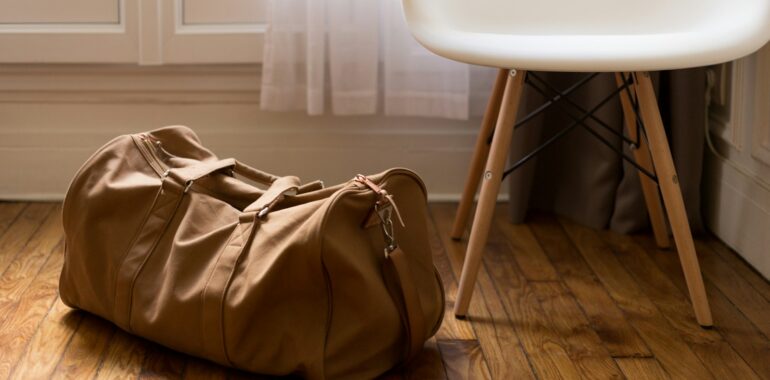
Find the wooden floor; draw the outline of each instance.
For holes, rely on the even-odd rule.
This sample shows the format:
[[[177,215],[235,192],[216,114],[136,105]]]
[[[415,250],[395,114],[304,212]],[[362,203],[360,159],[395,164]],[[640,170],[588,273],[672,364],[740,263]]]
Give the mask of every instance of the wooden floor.
[[[502,208],[497,212],[467,321],[455,320],[452,311],[465,244],[447,239],[456,205],[451,204],[433,204],[431,234],[435,262],[442,275],[448,295],[444,324],[416,362],[401,372],[386,374],[384,378],[444,379],[609,378],[650,379],[770,379],[770,285],[727,248],[712,238],[696,242],[716,326],[706,331],[696,325],[675,251],[657,251],[650,236],[626,236],[590,229],[548,215],[532,215],[526,225],[509,225]],[[0,378],[36,379],[53,377],[88,378],[246,378],[250,375],[179,354],[122,332],[109,323],[82,312],[69,310],[57,297],[57,284],[63,257],[60,206],[48,203],[0,203]]]

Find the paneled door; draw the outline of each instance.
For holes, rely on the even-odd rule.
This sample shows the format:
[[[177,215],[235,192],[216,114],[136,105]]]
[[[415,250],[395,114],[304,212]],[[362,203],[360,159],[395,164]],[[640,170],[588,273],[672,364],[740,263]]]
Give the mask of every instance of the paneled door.
[[[137,62],[138,53],[137,12],[136,0],[0,0],[0,63],[34,62],[39,63],[120,63]]]
[[[143,65],[176,64],[246,63],[260,62],[267,15],[267,0],[7,0],[0,0],[0,63],[137,63]]]

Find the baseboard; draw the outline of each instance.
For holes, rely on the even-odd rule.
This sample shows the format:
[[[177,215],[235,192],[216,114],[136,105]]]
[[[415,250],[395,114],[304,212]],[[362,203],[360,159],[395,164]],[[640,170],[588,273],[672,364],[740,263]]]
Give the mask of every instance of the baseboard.
[[[1,198],[6,201],[38,202],[60,202],[64,200],[64,193],[21,193],[17,194],[6,194]],[[460,193],[452,194],[438,194],[432,193],[428,195],[428,201],[434,203],[455,202],[459,202],[461,195]],[[497,201],[500,202],[507,202],[510,197],[506,194],[499,194]]]
[[[456,201],[462,189],[480,122],[478,118],[464,121],[409,117],[362,116],[358,117],[308,116],[301,112],[289,113],[264,112],[259,109],[259,68],[254,65],[228,65],[137,67],[121,65],[0,65],[0,200],[61,200],[73,174],[92,152],[117,135],[148,130],[171,124],[188,125],[198,132],[205,145],[222,157],[235,157],[271,173],[296,175],[305,180],[323,179],[327,183],[343,182],[358,173],[376,173],[391,167],[405,167],[415,170],[426,182],[431,200]],[[501,199],[505,199],[507,192],[504,185]]]
[[[770,232],[768,228],[770,224],[770,192],[758,184],[756,179],[737,170],[721,158],[708,153],[706,163],[705,178],[705,200],[709,206],[705,216],[708,226],[720,239],[737,252],[766,278],[770,280]]]

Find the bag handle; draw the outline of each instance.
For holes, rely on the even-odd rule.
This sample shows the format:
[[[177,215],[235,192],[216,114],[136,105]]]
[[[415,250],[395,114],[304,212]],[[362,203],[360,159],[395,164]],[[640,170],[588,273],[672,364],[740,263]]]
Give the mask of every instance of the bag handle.
[[[233,158],[228,158],[216,161],[204,161],[196,165],[178,168],[169,170],[169,175],[174,177],[183,183],[187,183],[194,181],[218,171],[229,168],[234,172],[254,181],[263,184],[268,185],[272,184],[275,180],[281,177],[256,169],[240,162]]]
[[[393,251],[386,255],[384,266],[385,273],[395,280],[395,290],[388,287],[395,302],[399,305],[399,299],[402,301],[400,307],[400,315],[407,334],[407,349],[404,363],[408,362],[421,352],[423,346],[425,341],[427,331],[424,314],[412,274],[407,262],[406,255],[400,247],[396,247]]]
[[[275,179],[270,186],[259,198],[244,209],[244,212],[258,212],[257,218],[262,218],[267,215],[267,213],[287,195],[293,193],[297,193],[300,188],[300,181],[298,177],[292,176],[287,176]]]

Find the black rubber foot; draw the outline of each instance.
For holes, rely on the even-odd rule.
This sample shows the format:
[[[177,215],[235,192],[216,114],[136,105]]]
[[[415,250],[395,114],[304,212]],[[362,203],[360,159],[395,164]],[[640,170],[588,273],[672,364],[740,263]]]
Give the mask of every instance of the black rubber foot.
[[[455,314],[455,318],[459,320],[465,320],[466,318],[466,316],[465,315],[461,315]]]
[[[451,237],[451,240],[456,241],[461,241],[462,239],[462,237]]]
[[[702,329],[709,330],[713,329],[715,327],[712,325],[700,325]]]

